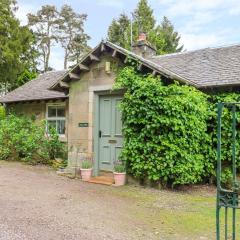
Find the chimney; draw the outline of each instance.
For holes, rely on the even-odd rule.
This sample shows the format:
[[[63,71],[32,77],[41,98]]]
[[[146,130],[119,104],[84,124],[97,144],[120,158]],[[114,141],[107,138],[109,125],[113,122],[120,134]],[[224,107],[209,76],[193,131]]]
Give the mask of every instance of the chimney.
[[[149,58],[155,55],[156,55],[156,49],[153,47],[151,45],[147,40],[147,36],[146,33],[140,33],[137,42],[132,47],[132,51],[136,54],[141,56],[145,58]]]

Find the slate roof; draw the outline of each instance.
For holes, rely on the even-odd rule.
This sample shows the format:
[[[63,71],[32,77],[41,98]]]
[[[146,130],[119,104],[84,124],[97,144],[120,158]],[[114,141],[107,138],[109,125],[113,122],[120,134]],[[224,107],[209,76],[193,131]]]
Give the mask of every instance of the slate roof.
[[[81,64],[88,65],[93,61],[92,56],[95,55],[101,54],[103,46],[112,51],[116,51],[123,56],[132,57],[151,70],[165,76],[165,77],[183,82],[201,89],[226,86],[240,86],[240,44],[230,46],[214,48],[208,48],[187,52],[157,56],[146,59],[132,52],[118,46],[108,41],[103,41],[81,60]],[[29,82],[17,89],[0,98],[0,102],[5,103],[24,101],[41,100],[67,98],[64,92],[58,91],[62,88],[61,83],[64,81],[71,81],[70,74],[78,71],[79,65],[78,65],[68,72],[66,71],[56,71],[48,72]]]
[[[89,65],[88,57],[92,54],[97,54],[102,45],[103,45],[124,55],[135,59],[145,66],[170,79],[177,80],[200,89],[230,86],[240,86],[240,44],[213,48],[207,48],[193,51],[171,54],[156,56],[147,59],[114,44],[108,41],[104,41],[96,47],[91,53],[83,58],[81,63]],[[67,73],[61,81],[71,81]],[[60,84],[57,82],[53,87],[53,89]],[[77,68],[77,66],[70,71],[74,72]]]
[[[148,59],[134,53],[119,46],[108,41],[106,41],[106,45],[115,49],[117,49],[122,52],[126,54],[126,55],[138,60],[145,65],[146,65],[156,70],[161,74],[166,76],[172,79],[177,79],[184,82],[190,82],[188,83],[194,85],[191,79],[186,79],[182,76],[177,73],[174,69],[169,69],[166,67],[156,62],[152,61],[152,59],[148,58]]]
[[[196,87],[200,88],[204,88],[226,86],[233,86],[240,85],[240,44],[236,45],[222,47],[212,48],[207,48],[194,51],[152,57],[149,60],[165,68],[170,71],[172,71],[186,80],[186,82],[190,81],[194,83]]]
[[[5,103],[18,102],[23,101],[40,100],[61,99],[68,97],[62,92],[55,91],[51,90],[48,89],[54,84],[64,75],[66,71],[50,71],[52,72],[47,72],[43,74],[41,74],[35,79],[28,82],[22,86],[10,92],[0,99],[0,102]]]

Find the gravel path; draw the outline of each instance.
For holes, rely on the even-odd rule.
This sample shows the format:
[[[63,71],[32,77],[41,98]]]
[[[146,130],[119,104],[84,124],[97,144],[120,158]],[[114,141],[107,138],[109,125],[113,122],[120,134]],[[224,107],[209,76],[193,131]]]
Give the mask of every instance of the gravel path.
[[[91,184],[58,176],[51,170],[45,167],[35,167],[27,166],[16,163],[8,163],[0,161],[0,240],[47,240],[51,239],[58,240],[65,239],[69,240],[73,239],[86,240],[106,240],[157,239],[165,239],[159,237],[152,227],[141,218],[135,216],[139,215],[144,207],[136,203],[135,198],[128,197],[128,191],[129,187],[117,188]]]
[[[26,235],[25,237],[23,233],[19,234],[17,234],[13,232],[11,232],[13,231],[9,229],[6,225],[0,224],[0,240],[19,240],[26,239]]]

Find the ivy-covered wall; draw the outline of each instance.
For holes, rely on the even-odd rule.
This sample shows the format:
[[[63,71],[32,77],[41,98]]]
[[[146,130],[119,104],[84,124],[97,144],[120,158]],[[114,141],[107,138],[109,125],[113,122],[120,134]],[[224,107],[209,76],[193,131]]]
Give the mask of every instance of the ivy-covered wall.
[[[148,75],[142,75],[136,72],[133,67],[126,67],[119,72],[114,89],[124,88],[127,89],[120,107],[123,114],[123,129],[125,138],[124,147],[121,156],[122,160],[126,162],[129,173],[140,179],[146,179],[166,185],[171,186],[183,184],[192,184],[202,182],[208,182],[214,179],[216,163],[216,103],[219,101],[236,101],[240,100],[240,93],[206,94],[190,86],[182,85],[176,83],[168,85],[162,83],[161,79]],[[226,182],[230,174],[229,167],[229,163],[231,151],[231,136],[230,127],[231,119],[229,110],[224,110],[223,123],[223,160],[225,163],[225,172],[223,178]]]

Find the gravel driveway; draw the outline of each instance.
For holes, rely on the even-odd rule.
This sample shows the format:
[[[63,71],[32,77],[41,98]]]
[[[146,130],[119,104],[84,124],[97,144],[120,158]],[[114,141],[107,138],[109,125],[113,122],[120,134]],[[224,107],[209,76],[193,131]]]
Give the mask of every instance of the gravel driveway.
[[[78,179],[71,179],[56,175],[55,171],[47,167],[22,165],[18,163],[0,161],[0,240],[71,240],[170,240],[207,240],[214,239],[215,219],[215,191],[204,187],[188,192],[161,191],[134,186],[114,187],[85,183]]]
[[[90,240],[117,239],[121,240],[136,239],[160,239],[150,226],[135,216],[141,207],[134,198],[128,197],[124,193],[129,191],[129,187],[124,187],[118,188],[85,183],[79,180],[74,180],[56,175],[54,171],[46,167],[37,167],[27,166],[16,163],[7,163],[0,160],[0,240],[29,240],[34,239],[41,240],[55,239],[53,240],[69,239]]]

